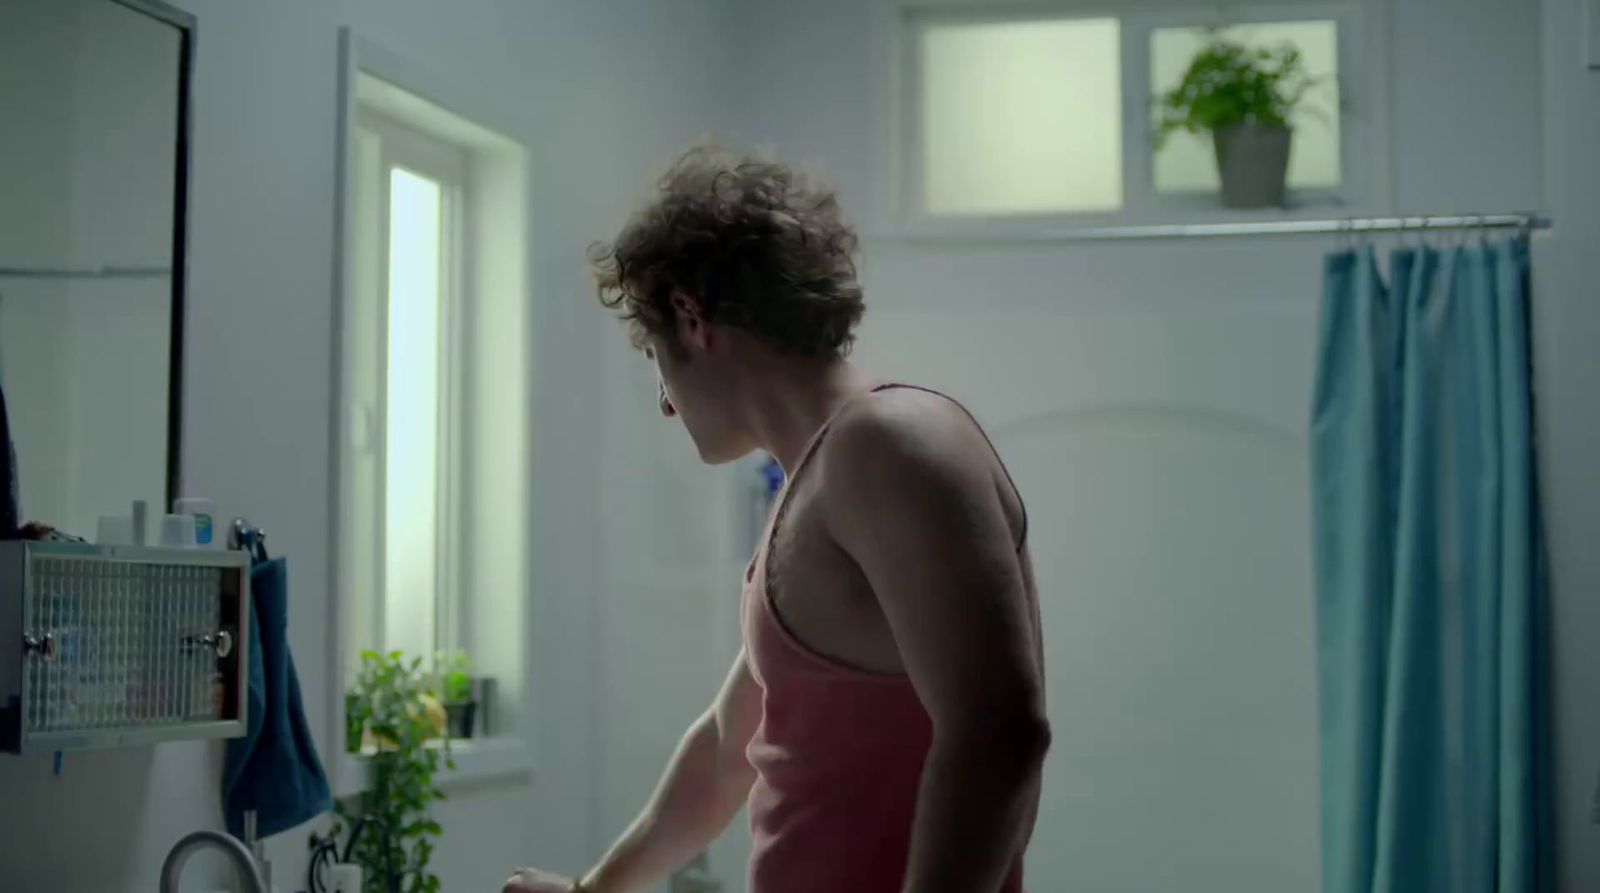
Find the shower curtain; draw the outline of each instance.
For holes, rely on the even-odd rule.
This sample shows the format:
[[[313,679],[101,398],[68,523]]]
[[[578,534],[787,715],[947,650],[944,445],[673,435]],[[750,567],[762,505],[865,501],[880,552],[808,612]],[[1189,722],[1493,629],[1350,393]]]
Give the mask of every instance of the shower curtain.
[[[1551,884],[1545,623],[1546,576],[1535,480],[1528,318],[1529,262],[1527,239],[1395,250],[1386,279],[1371,246],[1327,257],[1311,432],[1322,763],[1324,893],[1544,893]]]

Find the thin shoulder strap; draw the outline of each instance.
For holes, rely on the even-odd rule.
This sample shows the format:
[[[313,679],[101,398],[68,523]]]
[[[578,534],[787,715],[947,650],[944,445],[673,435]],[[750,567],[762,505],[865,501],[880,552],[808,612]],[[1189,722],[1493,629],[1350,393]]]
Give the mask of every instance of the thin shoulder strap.
[[[788,505],[791,491],[834,422],[849,408],[859,401],[883,389],[886,385],[877,385],[846,398],[810,437],[793,468],[786,470],[785,479],[770,511],[761,549],[760,555],[769,554]],[[754,570],[757,562],[753,561],[747,571],[747,578]]]
[[[1021,528],[1016,547],[1019,552],[1026,545],[1029,526],[1027,506],[1008,468],[992,440],[973,414],[959,401],[939,391],[919,385],[891,381],[877,384],[867,390],[844,401],[811,437],[794,469],[790,472],[773,513],[769,539],[774,536],[794,482],[806,466],[833,424],[845,411],[870,395],[893,389],[902,389],[919,391],[939,397],[952,404],[964,414],[984,439],[1000,468],[1002,474],[1017,500],[1022,515]]]

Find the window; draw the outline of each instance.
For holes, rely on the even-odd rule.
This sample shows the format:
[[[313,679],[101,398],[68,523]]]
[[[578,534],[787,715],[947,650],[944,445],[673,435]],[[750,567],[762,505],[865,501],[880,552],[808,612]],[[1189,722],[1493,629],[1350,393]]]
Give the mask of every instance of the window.
[[[525,750],[527,704],[526,663],[528,572],[525,563],[529,495],[526,464],[530,431],[524,153],[518,143],[386,81],[359,71],[346,139],[343,284],[340,305],[339,394],[341,420],[336,459],[336,568],[341,663],[352,674],[362,651],[400,651],[432,670],[437,652],[466,652],[474,678],[488,678],[475,735],[492,735],[509,751]]]
[[[459,572],[451,546],[453,508],[460,498],[459,473],[448,433],[460,430],[461,398],[449,385],[458,377],[460,312],[463,300],[457,253],[462,242],[461,205],[465,198],[465,159],[463,150],[410,128],[374,110],[364,108],[358,134],[357,197],[366,212],[354,236],[363,263],[357,271],[357,290],[374,293],[378,325],[367,325],[351,346],[370,369],[365,379],[373,384],[361,404],[381,434],[362,441],[380,472],[364,504],[375,538],[370,576],[362,588],[374,596],[364,613],[363,647],[427,657],[442,649],[456,649],[454,621]]]
[[[1059,218],[1148,223],[1222,214],[1214,151],[1209,140],[1179,132],[1157,152],[1153,147],[1156,96],[1178,83],[1194,54],[1218,27],[1226,38],[1254,47],[1294,46],[1317,83],[1296,111],[1289,177],[1291,205],[1312,206],[1354,202],[1369,179],[1351,175],[1352,153],[1375,141],[1366,122],[1352,122],[1341,104],[1354,97],[1340,72],[1359,70],[1347,45],[1356,19],[1351,4],[1302,2],[1258,8],[1230,4],[1225,21],[1208,12],[1127,4],[1117,16],[1003,12],[907,0],[901,23],[904,84],[899,150],[900,217],[915,226],[976,219],[1034,220]]]
[[[1335,21],[1311,21],[1246,24],[1226,29],[1226,37],[1253,49],[1291,45],[1300,51],[1307,73],[1320,82],[1306,94],[1291,123],[1296,131],[1287,182],[1291,190],[1332,190],[1341,184],[1340,123],[1338,93],[1338,29]],[[1155,187],[1160,193],[1215,192],[1220,187],[1211,144],[1197,136],[1179,132],[1154,156]],[[1210,38],[1205,28],[1155,28],[1151,35],[1151,83],[1159,95],[1179,83],[1192,57]]]
[[[926,209],[933,214],[1009,214],[1116,210],[1122,205],[1121,158],[1119,28],[1115,18],[987,23],[931,24],[921,31],[923,152]]]

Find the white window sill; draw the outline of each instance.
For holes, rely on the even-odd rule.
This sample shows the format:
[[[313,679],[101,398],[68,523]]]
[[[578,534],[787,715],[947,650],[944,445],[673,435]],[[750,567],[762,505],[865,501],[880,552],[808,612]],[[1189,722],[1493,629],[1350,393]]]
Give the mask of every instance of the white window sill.
[[[530,775],[533,769],[532,753],[526,741],[511,735],[477,739],[455,739],[450,744],[455,769],[441,765],[435,784],[443,789],[508,777]],[[340,755],[337,769],[335,797],[350,797],[365,791],[370,781],[370,758],[374,752],[369,748],[361,753],[344,753]],[[441,744],[433,741],[428,746],[438,748]]]

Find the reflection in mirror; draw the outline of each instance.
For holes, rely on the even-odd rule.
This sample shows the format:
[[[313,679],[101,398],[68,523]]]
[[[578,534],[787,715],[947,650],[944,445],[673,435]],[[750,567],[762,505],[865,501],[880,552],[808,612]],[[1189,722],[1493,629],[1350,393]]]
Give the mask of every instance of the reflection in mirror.
[[[21,518],[92,538],[100,515],[126,515],[132,500],[146,500],[154,513],[173,496],[178,407],[173,400],[181,326],[181,250],[187,17],[145,0],[6,0],[0,7],[0,110],[0,279],[0,379],[15,454]]]

